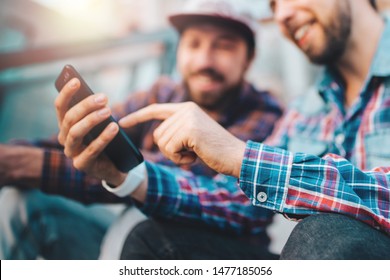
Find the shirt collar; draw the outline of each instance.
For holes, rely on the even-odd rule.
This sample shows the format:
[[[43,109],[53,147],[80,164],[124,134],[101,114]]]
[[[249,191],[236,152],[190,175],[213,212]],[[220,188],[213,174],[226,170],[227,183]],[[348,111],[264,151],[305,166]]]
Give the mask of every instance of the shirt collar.
[[[390,19],[385,17],[384,19],[385,25],[381,38],[379,42],[378,48],[374,57],[368,77],[374,77],[372,76],[381,77],[385,77],[390,76],[390,52],[389,54],[390,47]],[[342,84],[340,78],[336,72],[331,67],[327,66],[324,70],[324,74],[319,77],[321,78],[317,81],[316,85],[321,95],[329,89],[338,89]]]
[[[374,58],[370,73],[372,77],[373,76],[383,77],[390,76],[390,22],[389,18],[384,18],[385,23],[385,27],[381,37],[377,51]]]

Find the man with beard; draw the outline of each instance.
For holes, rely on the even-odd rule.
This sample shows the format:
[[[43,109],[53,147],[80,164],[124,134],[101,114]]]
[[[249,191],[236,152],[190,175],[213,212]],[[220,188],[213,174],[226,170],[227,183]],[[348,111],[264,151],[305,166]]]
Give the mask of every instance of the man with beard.
[[[199,158],[216,171],[239,178],[239,186],[255,206],[281,213],[288,217],[302,220],[294,230],[280,256],[285,259],[390,259],[390,125],[390,25],[387,19],[383,19],[376,10],[374,0],[270,0],[275,19],[284,35],[300,48],[312,62],[327,66],[314,91],[296,101],[281,121],[272,136],[266,142],[242,141],[230,134],[192,103],[178,104],[163,104],[145,108],[126,117],[119,122],[125,128],[152,119],[164,120],[154,133],[155,140],[162,152],[175,162],[188,164]],[[57,101],[61,131],[59,140],[73,151],[72,160],[78,160],[83,170],[94,173],[92,162],[97,158],[89,156],[68,137],[68,127],[86,122],[82,113],[74,121],[65,113],[67,101],[73,92],[68,89]],[[147,165],[147,178],[132,195],[142,202],[147,192],[147,187],[156,171]],[[115,132],[105,131],[99,140],[88,147],[98,154],[115,134]],[[99,174],[101,178],[115,185],[121,184],[127,175],[109,169],[112,173]],[[180,177],[180,184],[190,187],[193,183]],[[80,108],[94,110],[86,102]],[[135,240],[133,232],[126,241]],[[75,138],[84,137],[81,131]],[[161,190],[168,189],[162,183]]]
[[[241,140],[255,139],[261,142],[271,132],[274,124],[281,114],[281,109],[275,99],[267,92],[259,91],[245,80],[245,75],[255,55],[255,35],[252,21],[231,2],[217,0],[213,1],[196,1],[190,4],[185,12],[171,16],[170,21],[180,34],[180,39],[177,52],[177,66],[183,80],[178,83],[166,77],[159,79],[149,91],[136,93],[130,96],[127,101],[112,108],[112,114],[118,119],[150,104],[191,101],[196,103],[212,118]],[[81,203],[109,202],[133,204],[131,197],[118,197],[106,191],[98,180],[74,169],[70,160],[66,159],[61,147],[50,141],[37,141],[34,146],[0,146],[0,165],[3,172],[0,185],[14,185],[22,187],[40,189],[21,192],[7,189],[7,193],[1,197],[1,244],[2,258],[34,259],[39,255],[47,259],[97,259],[103,236],[116,217],[100,205],[85,206]],[[182,208],[171,199],[159,202],[171,209],[163,211],[158,202],[160,184],[158,180],[149,190],[150,194],[142,209],[148,216],[171,218],[176,216],[175,212],[181,212],[182,216],[178,224],[190,221],[192,226],[221,229],[245,236],[237,240],[216,232],[213,237],[221,241],[231,239],[230,254],[232,258],[272,257],[267,250],[269,240],[264,230],[271,221],[273,212],[258,209],[252,206],[240,190],[232,196],[236,200],[232,207],[230,222],[221,221],[219,206],[193,222],[192,216],[201,210],[196,207]],[[152,121],[127,130],[129,136],[141,150],[146,160],[162,165],[173,166],[171,173],[179,172],[175,164],[164,157],[153,142],[153,132],[160,122]],[[222,186],[235,179],[217,176],[215,186],[209,190],[202,186],[202,180],[214,177],[216,173],[200,162],[190,165],[179,165],[189,173],[200,176],[199,189],[185,190],[192,195],[187,197],[193,200],[204,200],[204,204],[218,202],[219,195],[225,192]],[[103,95],[94,95],[96,104],[106,104],[107,98]],[[247,241],[249,233],[260,239],[256,247]],[[98,116],[110,116],[110,108],[100,110]],[[172,199],[184,198],[173,192],[178,184],[173,184]],[[261,223],[253,217],[263,217]],[[118,236],[114,236],[114,242],[119,242]],[[63,197],[75,199],[81,204]],[[57,194],[65,197],[54,196],[46,194]],[[221,14],[220,8],[227,10]],[[245,252],[242,247],[250,250]]]

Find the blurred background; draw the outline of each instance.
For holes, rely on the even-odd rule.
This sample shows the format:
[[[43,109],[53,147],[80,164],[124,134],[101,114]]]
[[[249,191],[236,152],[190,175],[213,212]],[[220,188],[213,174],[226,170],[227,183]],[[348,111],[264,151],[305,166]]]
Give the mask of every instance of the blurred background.
[[[0,143],[8,141],[13,138],[27,138],[46,137],[57,132],[53,103],[56,93],[53,83],[65,63],[73,64],[82,74],[95,92],[103,92],[109,95],[111,104],[117,102],[135,90],[147,89],[159,75],[164,74],[178,78],[175,67],[175,55],[177,35],[167,22],[167,15],[181,8],[186,0],[9,0],[0,0]],[[268,5],[268,0],[236,0],[250,6],[252,13],[259,21],[259,29],[257,41],[257,57],[247,78],[259,87],[271,90],[285,105],[298,95],[304,93],[312,84],[321,69],[310,65],[306,59],[295,47],[281,36],[272,18]],[[377,0],[382,13],[389,13],[390,0]]]
[[[177,35],[167,22],[167,15],[181,8],[186,0],[46,0],[0,0],[0,143],[16,138],[42,138],[56,133],[57,127],[53,104],[54,99],[57,93],[52,84],[64,65],[70,63],[76,67],[95,92],[103,92],[109,95],[111,104],[117,102],[135,90],[148,88],[159,75],[166,74],[178,78],[175,67],[175,55]],[[257,58],[249,74],[248,78],[259,87],[270,89],[286,103],[295,96],[303,92],[312,82],[317,72],[293,46],[282,38],[271,18],[267,0],[239,0],[246,5],[250,5],[255,17],[259,19],[260,32],[258,33]]]

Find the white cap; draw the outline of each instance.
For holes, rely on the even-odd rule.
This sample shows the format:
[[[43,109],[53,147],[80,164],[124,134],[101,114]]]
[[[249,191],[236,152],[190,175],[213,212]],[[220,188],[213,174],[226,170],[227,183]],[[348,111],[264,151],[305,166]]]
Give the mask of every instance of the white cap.
[[[168,18],[172,25],[181,33],[187,27],[197,23],[205,23],[203,22],[218,24],[238,32],[244,36],[253,47],[255,44],[255,36],[258,26],[248,5],[246,5],[245,1],[240,0],[188,0],[183,9],[179,12],[170,15]]]

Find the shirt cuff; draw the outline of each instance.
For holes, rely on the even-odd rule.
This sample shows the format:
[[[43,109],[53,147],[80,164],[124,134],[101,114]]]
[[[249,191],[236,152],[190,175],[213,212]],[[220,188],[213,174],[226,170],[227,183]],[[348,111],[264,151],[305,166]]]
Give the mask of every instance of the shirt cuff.
[[[288,189],[292,165],[293,159],[293,155],[291,152],[259,143],[248,141],[242,166],[239,183],[240,187],[251,200],[253,205],[263,207],[275,211],[282,212],[285,202]]]
[[[145,163],[143,162],[131,170],[128,174],[124,182],[120,185],[114,188],[109,186],[105,180],[102,180],[102,185],[106,190],[115,195],[119,197],[124,197],[128,196],[134,192],[140,185],[145,179],[146,170]]]
[[[183,176],[183,169],[176,167],[170,167],[145,161],[146,165],[148,180],[148,184],[147,195],[143,205],[139,207],[142,212],[148,216],[156,216],[170,218],[180,213],[180,209],[183,198],[183,194],[181,194],[180,178]]]

